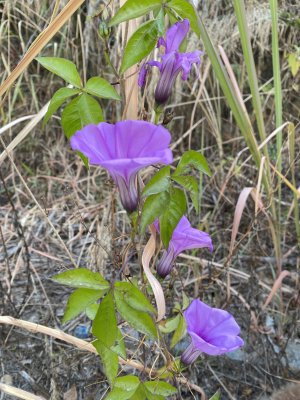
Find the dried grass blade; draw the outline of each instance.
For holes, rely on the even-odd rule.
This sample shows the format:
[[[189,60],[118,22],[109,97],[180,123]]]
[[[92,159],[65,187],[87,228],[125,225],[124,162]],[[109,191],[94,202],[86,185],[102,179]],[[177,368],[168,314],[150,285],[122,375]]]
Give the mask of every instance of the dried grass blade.
[[[0,135],[1,135],[8,130],[13,127],[13,126],[18,124],[29,119],[31,119],[36,115],[28,115],[19,118],[5,125],[1,128],[0,129]]]
[[[77,348],[81,350],[90,352],[98,355],[96,348],[92,344],[81,339],[75,337],[71,335],[67,334],[60,330],[46,327],[46,326],[18,319],[8,316],[0,316],[0,324],[5,324],[9,325],[16,326],[29,331],[33,333],[39,333],[47,335],[63,341],[72,345]],[[125,360],[119,357],[119,362],[124,365],[128,365],[139,370],[149,372],[149,369],[146,368],[140,363],[131,359],[129,360]]]
[[[0,323],[10,325],[16,326],[29,331],[33,333],[41,333],[50,336],[68,343],[73,345],[81,350],[98,353],[92,344],[81,339],[76,338],[57,329],[51,328],[38,324],[29,322],[24,320],[16,319],[12,317],[8,316],[0,316]]]
[[[227,56],[222,46],[218,46],[221,57],[226,69],[236,94],[237,99],[239,102],[241,108],[244,112],[247,119],[249,123],[251,126],[251,122],[246,108],[237,82],[233,71]]]
[[[31,393],[4,383],[0,383],[0,393],[2,390],[2,392],[16,397],[17,398],[25,400],[46,400],[44,397],[38,396]]]
[[[283,279],[286,277],[291,275],[291,273],[289,271],[285,270],[283,270],[275,281],[273,285],[270,293],[263,306],[263,309],[265,309],[271,301],[273,297],[279,288],[281,287]]]
[[[257,214],[259,206],[259,202],[260,194],[261,184],[263,173],[264,164],[266,159],[264,155],[261,160],[261,163],[259,171],[258,182],[256,187],[255,204],[255,217],[257,217]]]
[[[22,73],[36,56],[46,45],[52,38],[77,10],[84,1],[85,0],[70,0],[63,9],[60,13],[38,37],[34,42],[21,61],[3,83],[0,87],[0,96],[2,96]]]
[[[6,148],[0,155],[0,165],[4,160],[25,137],[29,134],[32,130],[42,119],[46,113],[50,102],[48,102],[30,121],[20,132],[11,142]],[[10,125],[16,122],[17,121],[13,121]],[[2,129],[6,128],[7,127],[3,127]],[[19,119],[22,120],[22,118]]]
[[[232,230],[230,246],[229,253],[229,257],[231,257],[233,252],[234,246],[235,241],[240,223],[243,211],[245,207],[247,199],[254,188],[252,187],[247,187],[242,190],[242,191],[239,196],[237,204],[235,209],[233,225]]]
[[[153,291],[155,298],[157,306],[158,315],[156,320],[159,321],[165,316],[166,310],[165,299],[162,287],[159,282],[152,273],[149,266],[150,265],[150,261],[154,254],[155,250],[155,245],[156,231],[154,226],[150,224],[151,235],[144,249],[142,256],[142,263],[144,271]]]
[[[285,176],[281,173],[270,163],[270,165],[273,170],[282,180],[293,192],[299,199],[300,197],[300,190],[295,187],[290,181],[285,178]]]
[[[82,350],[97,354],[97,352],[95,348],[92,344],[81,339],[76,338],[57,329],[49,328],[45,326],[23,320],[18,319],[8,316],[0,316],[0,324],[6,324],[19,327],[25,329],[34,333],[40,333],[45,334],[49,336],[54,337],[65,342],[69,343]],[[119,364],[126,365],[144,372],[150,375],[151,373],[155,375],[157,374],[157,372],[144,366],[144,365],[137,361],[130,359],[125,360],[119,357]],[[201,400],[205,400],[205,395],[203,391],[198,385],[192,384],[189,380],[184,377],[178,377],[178,381],[185,385],[189,387],[201,394]],[[46,400],[43,398],[37,398],[36,400],[42,400]],[[35,400],[35,399],[31,396],[30,400]]]

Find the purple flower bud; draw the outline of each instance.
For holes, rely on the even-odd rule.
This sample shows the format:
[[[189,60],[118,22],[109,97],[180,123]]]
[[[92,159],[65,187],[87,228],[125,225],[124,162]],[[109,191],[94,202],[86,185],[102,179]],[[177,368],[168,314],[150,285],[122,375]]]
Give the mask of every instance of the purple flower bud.
[[[168,130],[163,127],[144,121],[127,120],[118,122],[115,124],[101,123],[97,125],[88,125],[81,130],[76,132],[70,141],[73,150],[78,150],[88,157],[90,164],[95,165],[100,165],[109,171],[112,178],[118,187],[122,204],[129,213],[136,210],[138,204],[137,181],[137,175],[139,170],[150,165],[160,163],[167,164],[171,163],[173,159],[171,150],[168,147],[171,140],[171,136]]]
[[[166,32],[166,39],[162,38],[158,39],[158,47],[163,46],[165,47],[165,53],[161,57],[161,62],[155,61],[153,60],[143,65],[140,72],[138,82],[140,86],[144,86],[147,72],[149,66],[155,66],[159,68],[160,72],[160,77],[155,92],[155,101],[159,104],[164,104],[168,99],[171,94],[172,88],[174,85],[175,80],[179,73],[182,72],[182,79],[186,80],[194,63],[198,65],[200,64],[200,56],[202,52],[197,50],[189,53],[179,53],[179,47],[189,30],[190,24],[188,19],[185,19],[181,22],[176,23]]]
[[[184,313],[184,317],[187,325],[187,331],[191,338],[191,343],[181,355],[181,360],[186,364],[192,364],[201,353],[205,353],[211,355],[220,355],[235,350],[244,345],[244,341],[238,336],[240,332],[240,328],[231,314],[226,311],[217,308],[213,308],[200,301],[199,299],[195,299]]]
[[[183,216],[173,232],[171,239],[169,243],[168,250],[164,250],[163,254],[157,266],[157,271],[160,276],[164,278],[170,273],[172,268],[173,268],[176,257],[182,252],[189,249],[202,248],[207,247],[211,251],[213,251],[213,247],[211,237],[207,233],[191,227],[191,226],[187,218]],[[154,225],[159,233],[159,222],[157,220]]]

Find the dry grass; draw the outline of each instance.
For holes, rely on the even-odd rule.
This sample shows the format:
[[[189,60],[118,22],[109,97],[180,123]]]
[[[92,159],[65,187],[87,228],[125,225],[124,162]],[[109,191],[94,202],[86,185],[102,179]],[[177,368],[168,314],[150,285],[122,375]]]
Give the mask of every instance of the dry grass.
[[[188,148],[203,149],[213,172],[212,178],[202,177],[201,210],[199,217],[190,212],[194,225],[211,232],[215,248],[213,256],[207,253],[183,254],[178,260],[178,268],[170,280],[164,283],[168,311],[172,308],[174,299],[181,301],[183,292],[191,296],[200,296],[215,306],[224,306],[233,312],[242,326],[242,335],[247,343],[241,361],[233,360],[227,357],[205,358],[185,375],[209,395],[221,387],[223,399],[257,399],[289,379],[299,380],[299,370],[286,363],[289,343],[299,348],[299,272],[300,264],[299,243],[296,238],[294,215],[291,209],[295,197],[288,187],[283,186],[282,201],[282,267],[287,272],[279,291],[272,290],[276,277],[276,262],[267,215],[269,203],[259,184],[260,173],[254,166],[243,140],[238,131],[208,62],[204,56],[200,80],[190,79],[185,85],[178,78],[172,104],[168,108],[174,110],[175,116],[169,127],[173,137],[175,158]],[[55,116],[43,130],[37,119],[25,130],[29,120],[21,120],[2,133],[1,128],[22,117],[38,115],[54,93],[62,84],[61,80],[43,70],[33,61],[9,90],[0,108],[0,174],[0,300],[1,314],[63,330],[71,334],[82,319],[78,318],[62,327],[60,322],[68,292],[49,280],[52,275],[75,264],[99,271],[109,278],[122,261],[123,251],[129,241],[129,226],[126,214],[119,205],[118,194],[102,169],[91,168],[88,173],[71,150]],[[75,383],[79,399],[101,399],[107,388],[96,356],[79,352],[59,341],[0,325],[1,348],[0,375],[10,375],[14,386],[48,399],[60,398]],[[67,1],[53,2],[40,1],[0,0],[0,82],[5,80],[54,16],[66,5]],[[75,62],[84,77],[100,75],[113,82],[115,78],[105,63],[102,44],[97,35],[97,18],[88,17],[97,14],[103,2],[92,0],[85,4],[47,45],[40,54],[70,58]],[[287,129],[282,149],[283,172],[287,179],[299,188],[300,147],[299,130],[300,101],[284,56],[299,40],[298,30],[281,22],[280,38],[284,103],[284,120],[295,123],[295,157],[291,157]],[[272,93],[270,39],[271,22],[267,1],[250,3],[249,18],[268,136],[274,131],[274,106]],[[233,11],[228,1],[215,1],[201,11],[215,43],[223,46],[244,97],[245,105],[250,115],[249,91]],[[234,242],[230,242],[238,197],[246,187],[256,188],[260,196],[244,203]],[[120,29],[113,33],[110,44],[113,64],[118,65],[121,52],[118,41],[122,33]],[[106,117],[110,122],[121,118],[123,110],[108,101],[102,103]],[[126,334],[129,345],[129,357],[139,358],[139,352],[135,353],[139,339],[127,328]],[[146,344],[147,364],[151,366],[159,355],[159,348]],[[151,111],[152,97],[141,99],[143,113]],[[281,1],[281,11],[296,12],[293,2]],[[268,144],[272,163],[276,163],[274,146],[272,137]],[[182,385],[183,398],[196,398],[194,393]],[[132,274],[140,267],[134,258],[129,267]],[[194,36],[188,46],[200,46]],[[274,172],[274,196],[276,201],[276,176]],[[149,91],[153,93],[154,83],[150,82]],[[272,300],[264,307],[271,292]],[[6,148],[12,149],[8,157]]]

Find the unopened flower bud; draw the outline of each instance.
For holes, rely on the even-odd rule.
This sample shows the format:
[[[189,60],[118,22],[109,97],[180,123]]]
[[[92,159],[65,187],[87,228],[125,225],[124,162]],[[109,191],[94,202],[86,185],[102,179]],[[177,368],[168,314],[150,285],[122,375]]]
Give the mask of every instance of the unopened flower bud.
[[[109,37],[110,33],[111,33],[111,29],[107,24],[105,21],[101,21],[99,25],[98,32],[100,37],[104,39]]]

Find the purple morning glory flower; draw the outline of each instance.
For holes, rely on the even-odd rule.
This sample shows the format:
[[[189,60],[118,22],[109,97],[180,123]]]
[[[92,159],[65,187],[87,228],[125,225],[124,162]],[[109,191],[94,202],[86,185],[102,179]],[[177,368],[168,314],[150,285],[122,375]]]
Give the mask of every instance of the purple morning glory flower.
[[[189,30],[190,24],[188,19],[184,19],[183,21],[175,23],[166,33],[166,39],[162,38],[159,39],[157,46],[165,46],[165,53],[161,57],[161,62],[152,60],[143,65],[140,72],[138,82],[140,87],[144,86],[147,72],[149,66],[155,66],[159,68],[160,72],[160,77],[155,92],[155,99],[157,104],[164,104],[168,99],[171,93],[177,75],[182,71],[182,79],[186,80],[194,63],[198,65],[200,64],[200,56],[202,52],[197,50],[187,53],[179,53],[179,47]]]
[[[128,120],[111,124],[102,122],[97,125],[88,125],[81,130],[76,132],[70,141],[72,149],[82,152],[89,160],[90,164],[95,165],[100,165],[109,171],[112,178],[118,187],[122,203],[125,209],[129,212],[136,210],[138,204],[137,181],[137,174],[140,169],[150,165],[160,163],[167,164],[171,163],[173,159],[171,150],[168,147],[171,140],[171,136],[168,130],[161,126],[144,121]]]
[[[192,342],[182,354],[181,359],[185,364],[192,364],[202,352],[211,355],[220,355],[235,350],[244,345],[244,341],[238,336],[240,332],[240,328],[232,315],[226,311],[217,308],[213,308],[202,302],[198,299],[194,299],[184,314],[184,316],[187,326],[187,333],[191,336]]]
[[[188,220],[185,216],[183,216],[173,232],[171,239],[169,243],[168,250],[164,250],[162,257],[159,262],[157,267],[157,271],[160,276],[164,278],[169,274],[171,270],[174,265],[174,261],[179,254],[185,250],[198,248],[202,248],[207,247],[211,251],[213,251],[213,247],[211,237],[207,233],[191,227],[191,225]],[[157,220],[155,224],[157,230],[159,231],[159,225]]]

